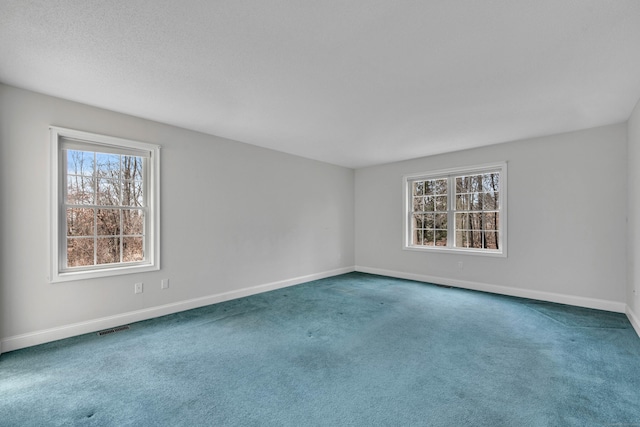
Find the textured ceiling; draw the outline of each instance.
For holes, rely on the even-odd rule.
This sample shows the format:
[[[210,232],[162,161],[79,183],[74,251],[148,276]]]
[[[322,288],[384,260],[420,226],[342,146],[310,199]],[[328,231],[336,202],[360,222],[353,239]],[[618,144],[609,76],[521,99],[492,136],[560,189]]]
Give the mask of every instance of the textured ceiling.
[[[640,0],[432,0],[428,1],[378,0],[240,0],[216,1],[100,0],[20,1],[0,0],[0,82],[100,107],[348,167],[360,167],[519,139],[593,127],[626,120],[640,97]]]

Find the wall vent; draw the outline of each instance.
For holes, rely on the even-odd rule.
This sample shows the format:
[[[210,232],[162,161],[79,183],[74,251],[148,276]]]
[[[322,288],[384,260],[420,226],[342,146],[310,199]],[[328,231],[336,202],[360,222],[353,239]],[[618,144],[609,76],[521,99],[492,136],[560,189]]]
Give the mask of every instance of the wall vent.
[[[130,329],[130,326],[128,325],[124,325],[126,326],[122,326],[106,330],[101,331],[97,333],[97,335],[102,336]]]

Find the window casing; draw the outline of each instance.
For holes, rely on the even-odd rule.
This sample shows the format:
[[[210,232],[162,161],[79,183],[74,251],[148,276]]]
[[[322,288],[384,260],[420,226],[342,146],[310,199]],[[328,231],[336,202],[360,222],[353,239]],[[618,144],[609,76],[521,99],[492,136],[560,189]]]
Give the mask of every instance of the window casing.
[[[57,282],[155,270],[159,270],[159,146],[150,144],[51,126],[52,163],[51,171],[51,281]]]
[[[506,224],[507,166],[505,161],[500,163],[436,171],[405,176],[403,180],[404,190],[404,248],[410,250],[452,252],[499,256],[507,256]]]

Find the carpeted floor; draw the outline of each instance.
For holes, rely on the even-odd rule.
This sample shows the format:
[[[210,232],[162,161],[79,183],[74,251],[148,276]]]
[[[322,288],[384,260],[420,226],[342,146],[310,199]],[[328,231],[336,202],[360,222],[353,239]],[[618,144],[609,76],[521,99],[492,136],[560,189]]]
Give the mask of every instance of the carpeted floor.
[[[640,340],[624,315],[362,274],[352,273],[130,325],[131,329],[101,337],[91,334],[0,355],[0,426],[474,426],[640,426]]]

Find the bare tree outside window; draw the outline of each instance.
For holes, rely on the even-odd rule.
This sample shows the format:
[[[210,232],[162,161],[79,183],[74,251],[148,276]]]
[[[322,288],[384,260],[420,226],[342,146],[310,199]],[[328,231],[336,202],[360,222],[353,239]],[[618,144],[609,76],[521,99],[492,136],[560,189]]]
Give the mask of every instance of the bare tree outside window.
[[[455,215],[456,225],[456,247],[491,249],[499,249],[498,227],[499,223],[499,172],[493,172],[477,175],[456,177]]]
[[[447,179],[435,179],[433,180],[414,181],[413,186],[413,203],[412,207],[413,229],[413,234],[412,241],[414,245],[435,246],[446,246],[447,242]]]
[[[144,260],[144,224],[145,218],[143,169],[144,161],[143,157],[68,149],[66,153],[66,178],[67,185],[65,197],[66,223],[66,243],[67,267],[82,267],[107,264],[134,262]]]
[[[50,126],[52,152],[50,173],[51,181],[51,223],[50,282],[63,282],[160,270],[160,229],[159,224],[160,188],[160,145],[54,126]]]
[[[405,248],[410,249],[414,248],[456,250],[471,250],[500,255],[506,254],[504,246],[504,236],[505,224],[501,224],[504,207],[505,189],[501,188],[506,172],[506,163],[493,166],[481,166],[467,170],[461,169],[413,175],[405,177],[407,204]]]

